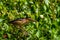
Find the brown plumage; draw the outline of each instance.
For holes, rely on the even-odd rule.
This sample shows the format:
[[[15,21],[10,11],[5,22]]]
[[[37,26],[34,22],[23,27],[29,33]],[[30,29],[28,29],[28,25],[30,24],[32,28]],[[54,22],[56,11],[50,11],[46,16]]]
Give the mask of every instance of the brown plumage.
[[[22,26],[29,23],[30,22],[35,22],[37,21],[30,18],[24,18],[22,19],[17,19],[10,22],[11,23],[14,25],[17,25]]]

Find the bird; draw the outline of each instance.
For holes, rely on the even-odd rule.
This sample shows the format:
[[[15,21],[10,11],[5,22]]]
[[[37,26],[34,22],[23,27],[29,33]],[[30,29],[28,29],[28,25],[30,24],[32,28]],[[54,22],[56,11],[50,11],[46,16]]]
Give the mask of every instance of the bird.
[[[28,24],[30,22],[36,22],[38,21],[31,19],[33,18],[22,18],[20,19],[19,17],[18,19],[8,22],[14,24],[12,25],[17,25],[21,27],[22,26]]]

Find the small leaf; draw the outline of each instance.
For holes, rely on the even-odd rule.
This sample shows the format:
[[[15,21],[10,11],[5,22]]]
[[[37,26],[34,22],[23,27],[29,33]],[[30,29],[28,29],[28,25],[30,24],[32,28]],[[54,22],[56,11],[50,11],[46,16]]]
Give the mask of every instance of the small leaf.
[[[0,22],[4,21],[2,20],[4,19],[0,19]]]
[[[36,26],[38,29],[39,24],[37,21]]]
[[[48,5],[49,5],[49,0],[45,0],[45,4]]]
[[[9,27],[5,22],[3,28],[4,26],[4,30],[7,30],[5,31],[9,30]]]
[[[38,30],[36,34],[36,35],[39,39],[40,35],[40,30]]]

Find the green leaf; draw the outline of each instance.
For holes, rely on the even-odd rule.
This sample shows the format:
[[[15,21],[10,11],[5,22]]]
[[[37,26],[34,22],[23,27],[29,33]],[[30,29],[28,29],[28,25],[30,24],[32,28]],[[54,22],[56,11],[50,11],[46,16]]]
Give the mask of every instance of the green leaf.
[[[0,19],[0,22],[4,21],[2,20],[4,19]]]
[[[40,30],[38,30],[36,34],[36,35],[39,39],[40,35]]]

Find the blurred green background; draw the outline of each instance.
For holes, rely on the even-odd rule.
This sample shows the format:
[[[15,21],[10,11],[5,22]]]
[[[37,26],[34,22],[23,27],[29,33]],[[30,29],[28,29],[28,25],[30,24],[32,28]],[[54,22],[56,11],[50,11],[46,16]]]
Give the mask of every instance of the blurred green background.
[[[60,0],[0,0],[0,40],[60,40]],[[25,18],[26,16],[26,14],[31,18],[38,21],[39,22],[34,23],[30,23],[25,26],[24,25],[25,30],[29,33],[29,36],[27,37],[23,36],[21,39],[21,34],[22,34],[15,26],[10,24],[9,21],[16,20],[14,19],[21,18]],[[3,38],[6,36],[8,35],[8,37],[7,38]]]

